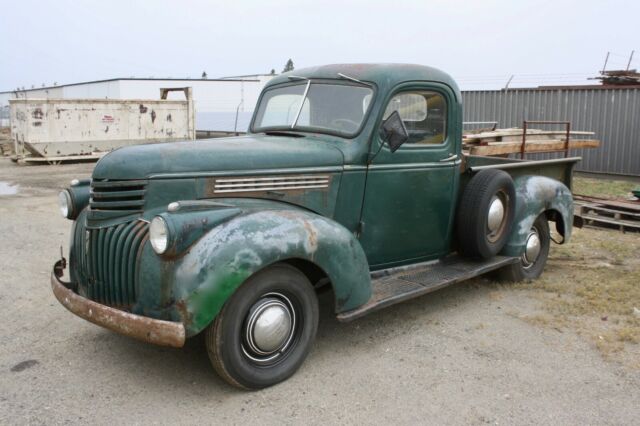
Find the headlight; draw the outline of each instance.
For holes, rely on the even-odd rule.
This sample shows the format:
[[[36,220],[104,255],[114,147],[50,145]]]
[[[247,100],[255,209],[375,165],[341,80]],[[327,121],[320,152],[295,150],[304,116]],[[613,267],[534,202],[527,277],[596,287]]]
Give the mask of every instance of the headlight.
[[[150,240],[152,247],[157,254],[163,254],[167,250],[169,238],[169,234],[167,224],[163,218],[159,216],[155,216],[152,220],[150,224],[149,234]]]
[[[62,190],[58,195],[58,202],[61,213],[64,218],[70,218],[73,213],[73,205],[71,196],[67,190]]]

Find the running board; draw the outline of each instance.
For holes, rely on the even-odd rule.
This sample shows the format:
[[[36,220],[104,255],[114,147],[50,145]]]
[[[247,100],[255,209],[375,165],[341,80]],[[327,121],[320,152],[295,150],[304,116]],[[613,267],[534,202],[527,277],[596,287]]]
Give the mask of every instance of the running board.
[[[431,292],[445,287],[483,274],[520,261],[517,257],[496,256],[487,260],[473,260],[462,258],[458,256],[450,256],[437,263],[403,270],[394,274],[372,279],[372,295],[368,302],[356,309],[338,314],[337,319],[342,322],[352,321],[369,313]]]

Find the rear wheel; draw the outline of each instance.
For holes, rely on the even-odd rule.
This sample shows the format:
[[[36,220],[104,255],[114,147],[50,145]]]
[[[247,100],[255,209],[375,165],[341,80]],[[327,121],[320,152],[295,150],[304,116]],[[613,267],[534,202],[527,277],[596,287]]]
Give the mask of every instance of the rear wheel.
[[[218,374],[229,383],[235,386],[248,389],[259,389],[281,382],[294,374],[306,357],[316,334],[318,319],[318,306],[316,296],[312,286],[304,274],[289,265],[279,264],[270,267],[249,278],[229,299],[215,320],[206,331],[206,346],[211,361]]]
[[[507,266],[496,271],[495,276],[498,280],[516,282],[526,280],[532,280],[538,278],[542,273],[548,257],[550,246],[550,234],[548,222],[544,213],[538,217],[529,231],[526,240],[525,249],[520,258],[519,262]]]
[[[487,169],[481,171],[472,178],[466,187],[461,199],[457,215],[457,237],[460,251],[464,256],[474,258],[489,258],[497,254],[504,247],[513,223],[515,207],[515,190],[513,182],[509,174],[501,170]]]

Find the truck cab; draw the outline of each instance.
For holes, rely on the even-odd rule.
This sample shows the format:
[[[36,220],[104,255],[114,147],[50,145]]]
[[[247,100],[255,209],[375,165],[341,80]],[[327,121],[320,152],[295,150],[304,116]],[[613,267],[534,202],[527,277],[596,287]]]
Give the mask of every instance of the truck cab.
[[[51,280],[55,296],[70,311],[101,326],[151,343],[180,347],[188,337],[205,332],[208,354],[216,371],[232,385],[252,389],[273,385],[291,376],[303,362],[315,336],[318,320],[317,292],[331,288],[337,318],[344,322],[487,272],[512,281],[537,278],[542,272],[551,242],[548,221],[553,221],[564,243],[570,238],[572,222],[571,174],[577,158],[543,161],[524,161],[463,155],[462,146],[462,112],[460,92],[451,76],[427,66],[391,64],[345,64],[296,70],[273,78],[263,89],[246,136],[121,148],[100,159],[90,179],[76,180],[59,195],[62,214],[73,221],[69,259],[56,262]]]

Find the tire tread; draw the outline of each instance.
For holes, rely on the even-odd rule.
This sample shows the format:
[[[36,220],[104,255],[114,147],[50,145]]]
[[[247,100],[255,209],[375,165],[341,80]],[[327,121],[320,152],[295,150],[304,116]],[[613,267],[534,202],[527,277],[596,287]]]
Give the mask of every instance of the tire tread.
[[[246,390],[257,390],[277,383],[287,378],[297,370],[310,350],[310,344],[315,337],[318,319],[318,311],[317,300],[312,286],[305,275],[298,269],[288,264],[278,263],[260,271],[250,277],[230,296],[217,316],[205,331],[205,340],[207,352],[211,363],[217,374],[225,381],[235,387]],[[225,348],[225,344],[235,345],[231,342],[225,342],[225,338],[229,338],[229,328],[237,319],[237,303],[246,296],[247,285],[259,285],[262,274],[273,277],[274,274],[278,274],[278,270],[288,276],[298,276],[297,281],[302,285],[308,286],[308,289],[303,291],[310,302],[312,319],[310,323],[312,328],[308,335],[310,340],[307,347],[302,349],[301,356],[294,363],[290,372],[284,373],[286,377],[270,382],[255,381],[252,377],[239,375],[236,379],[238,365],[236,358],[230,356],[230,349],[232,354],[235,349]]]
[[[466,257],[479,258],[487,258],[496,255],[484,247],[485,243],[484,229],[480,230],[478,228],[480,223],[484,223],[482,215],[488,214],[480,207],[485,199],[494,194],[488,194],[491,190],[491,181],[498,179],[503,179],[508,178],[512,188],[514,187],[509,174],[501,170],[493,169],[487,169],[479,172],[468,183],[461,198],[457,213],[456,228],[460,252]],[[509,233],[513,219],[513,214],[509,217],[510,222],[504,231],[505,235]],[[513,213],[515,199],[510,199],[510,205],[506,208]],[[498,247],[498,251],[503,247]],[[516,192],[513,188],[513,194]]]

